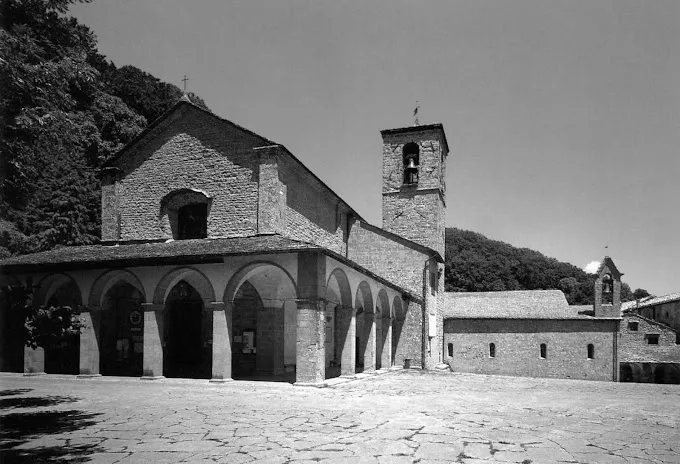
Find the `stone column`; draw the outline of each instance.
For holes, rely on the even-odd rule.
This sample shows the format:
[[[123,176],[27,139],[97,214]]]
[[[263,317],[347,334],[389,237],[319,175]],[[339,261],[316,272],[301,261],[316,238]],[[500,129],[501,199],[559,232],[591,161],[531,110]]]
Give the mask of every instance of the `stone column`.
[[[388,369],[392,367],[391,353],[392,351],[392,326],[390,318],[382,318],[382,334],[381,334],[383,341],[382,345],[381,360],[381,369]]]
[[[325,302],[323,298],[326,293],[326,256],[319,252],[303,252],[298,254],[298,284],[296,354],[296,384],[298,385],[322,383],[325,379]]]
[[[298,301],[296,357],[296,384],[316,384],[325,381],[325,303],[321,301]]]
[[[215,302],[211,304],[213,313],[212,327],[213,331],[212,336],[212,377],[210,382],[219,383],[231,381],[232,370],[232,327],[233,303]]]
[[[80,337],[79,360],[79,377],[84,378],[98,376],[100,375],[100,359],[99,332],[101,320],[101,309],[97,306],[86,307],[82,306],[80,313],[79,318],[82,325]]]
[[[143,375],[142,379],[148,380],[163,379],[163,355],[164,349],[163,344],[163,322],[164,314],[163,312],[164,304],[142,303],[142,308],[144,312],[143,360]]]
[[[45,353],[43,347],[32,348],[24,346],[24,375],[38,375],[45,374]]]
[[[364,313],[364,331],[366,339],[366,345],[364,357],[364,372],[374,372],[376,367],[376,334],[375,313]]]
[[[354,377],[356,370],[356,309],[350,308],[338,307],[337,315],[339,320],[338,327],[338,331],[339,343],[342,343],[340,359],[341,369],[341,376],[346,377]]]
[[[265,307],[257,312],[256,357],[256,371],[269,374],[279,375],[284,373],[284,307]]]

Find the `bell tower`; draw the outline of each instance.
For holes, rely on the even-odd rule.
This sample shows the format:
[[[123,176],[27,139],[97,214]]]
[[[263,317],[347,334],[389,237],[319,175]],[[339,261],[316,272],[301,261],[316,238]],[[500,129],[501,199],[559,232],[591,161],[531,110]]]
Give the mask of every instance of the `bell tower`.
[[[594,317],[620,317],[621,309],[621,279],[622,273],[620,273],[609,256],[606,256],[597,270],[597,278],[594,285]]]
[[[445,239],[445,165],[448,152],[448,145],[442,124],[432,124],[385,130],[381,131],[383,142],[383,153],[382,228],[415,242],[436,250],[444,257]]]

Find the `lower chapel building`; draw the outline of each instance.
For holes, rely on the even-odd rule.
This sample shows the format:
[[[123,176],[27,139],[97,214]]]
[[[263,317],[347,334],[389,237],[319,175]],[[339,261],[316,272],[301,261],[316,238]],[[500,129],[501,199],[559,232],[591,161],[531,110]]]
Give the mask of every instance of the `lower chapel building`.
[[[30,284],[33,288],[32,305],[70,305],[79,308],[83,328],[79,337],[57,349],[25,348],[18,329],[24,322],[4,303],[0,313],[0,368],[4,371],[129,376],[151,379],[166,377],[203,378],[218,382],[242,378],[293,378],[297,384],[319,384],[328,378],[406,365],[432,370],[444,362],[457,371],[605,380],[619,380],[620,304],[620,274],[608,258],[598,272],[595,307],[582,311],[568,306],[561,291],[444,294],[443,263],[446,201],[445,170],[449,149],[442,124],[383,130],[382,228],[371,225],[282,146],[182,99],[106,164],[102,172],[102,244],[65,248],[0,260],[1,285]]]

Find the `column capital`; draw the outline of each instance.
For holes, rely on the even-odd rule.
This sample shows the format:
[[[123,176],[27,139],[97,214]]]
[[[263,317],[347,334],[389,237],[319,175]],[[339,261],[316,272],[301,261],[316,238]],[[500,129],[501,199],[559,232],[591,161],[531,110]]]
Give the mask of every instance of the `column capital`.
[[[215,312],[223,311],[227,308],[227,304],[221,301],[217,301],[213,302],[210,302],[209,305],[206,305],[206,309]]]
[[[159,312],[163,311],[164,307],[164,305],[159,303],[141,303],[141,305],[142,311],[147,312]]]
[[[326,302],[321,299],[299,299],[296,301],[298,310],[304,309],[308,310],[311,309],[315,309],[319,311],[326,311]]]

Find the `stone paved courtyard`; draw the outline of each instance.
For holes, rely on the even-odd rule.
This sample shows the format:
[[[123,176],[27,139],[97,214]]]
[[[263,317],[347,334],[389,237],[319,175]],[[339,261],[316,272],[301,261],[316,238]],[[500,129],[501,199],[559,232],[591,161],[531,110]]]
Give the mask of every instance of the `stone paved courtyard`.
[[[0,462],[191,463],[403,463],[486,462],[539,463],[680,463],[680,386],[534,379],[430,372],[407,370],[376,375],[326,388],[296,387],[286,383],[234,382],[218,385],[198,380],[147,381],[103,378],[86,380],[53,376],[25,377],[18,374],[0,374]]]

